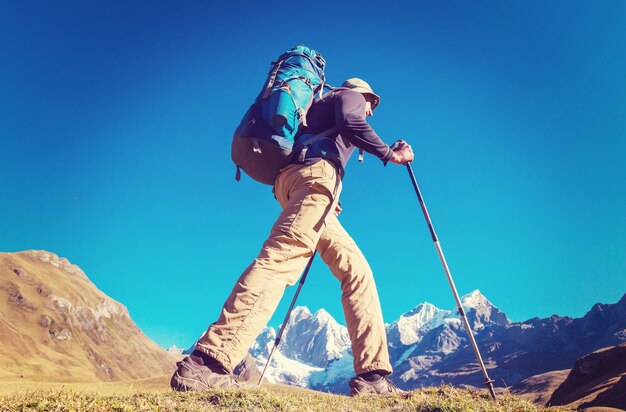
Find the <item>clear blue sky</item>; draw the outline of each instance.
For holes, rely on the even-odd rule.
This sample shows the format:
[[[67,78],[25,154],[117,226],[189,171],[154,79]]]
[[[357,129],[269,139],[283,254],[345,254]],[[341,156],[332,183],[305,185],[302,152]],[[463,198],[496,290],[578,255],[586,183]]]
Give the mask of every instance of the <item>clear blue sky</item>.
[[[255,256],[279,210],[269,188],[245,179],[237,185],[229,155],[232,131],[262,85],[270,62],[286,49],[301,42],[320,51],[328,60],[327,77],[332,85],[354,75],[366,79],[383,98],[370,123],[387,143],[405,137],[417,152],[414,167],[460,293],[478,289],[516,321],[555,314],[581,316],[596,302],[616,302],[626,290],[626,5],[625,1],[495,1],[315,2],[299,17],[295,3],[179,1],[2,1],[0,13],[0,251],[46,249],[77,263],[100,289],[125,305],[144,332],[163,346],[188,346],[213,321],[237,277]],[[374,268],[386,321],[390,322],[424,300],[449,309],[454,303],[404,167],[384,166],[369,155],[361,166],[352,158],[344,183],[342,220]],[[343,324],[338,283],[319,260],[312,270],[299,302],[315,310],[323,306]],[[280,323],[293,293],[289,289],[271,325]]]

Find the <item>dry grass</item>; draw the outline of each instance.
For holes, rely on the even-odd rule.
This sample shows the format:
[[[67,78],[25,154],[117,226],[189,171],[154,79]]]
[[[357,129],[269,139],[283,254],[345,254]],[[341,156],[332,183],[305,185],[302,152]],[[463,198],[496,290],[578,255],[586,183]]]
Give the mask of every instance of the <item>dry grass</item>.
[[[155,392],[165,392],[170,390],[169,384],[170,374],[151,378],[129,381],[97,382],[66,382],[28,381],[4,380],[0,379],[0,395],[14,395],[37,392],[50,392],[69,391],[86,394],[90,393],[98,395],[116,395]]]
[[[377,397],[369,396],[354,398],[317,392],[276,387],[269,387],[234,390],[214,390],[198,393],[179,393],[169,390],[136,390],[122,385],[118,394],[107,394],[85,391],[86,387],[78,388],[67,387],[61,390],[41,390],[32,392],[19,392],[9,395],[0,396],[0,411],[23,412],[118,411],[122,412],[145,411],[178,411],[185,412],[208,411],[352,411],[381,412],[385,411],[409,412],[497,412],[512,411],[529,412],[558,410],[539,407],[517,397],[502,394],[494,403],[485,391],[476,392],[448,387],[420,389],[404,395]],[[156,386],[151,389],[160,388],[161,382]]]

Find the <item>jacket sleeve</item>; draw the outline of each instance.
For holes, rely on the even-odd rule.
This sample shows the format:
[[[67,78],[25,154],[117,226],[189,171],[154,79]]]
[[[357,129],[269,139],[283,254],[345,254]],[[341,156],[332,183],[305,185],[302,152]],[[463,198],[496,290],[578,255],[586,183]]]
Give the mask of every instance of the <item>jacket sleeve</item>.
[[[335,122],[339,134],[357,147],[376,156],[386,164],[393,155],[393,153],[388,145],[384,143],[367,122],[365,116],[365,107],[366,101],[362,94],[349,90],[341,92],[337,98],[335,106]]]

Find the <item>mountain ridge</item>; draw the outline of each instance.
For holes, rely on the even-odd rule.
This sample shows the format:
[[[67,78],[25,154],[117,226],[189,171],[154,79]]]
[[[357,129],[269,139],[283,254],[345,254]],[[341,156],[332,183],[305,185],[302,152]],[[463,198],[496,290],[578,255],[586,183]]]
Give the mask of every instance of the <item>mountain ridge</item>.
[[[0,343],[0,377],[4,378],[59,381],[107,381],[146,378],[172,371],[176,359],[143,334],[131,318],[125,306],[107,296],[94,285],[79,267],[51,252],[30,250],[16,253],[0,253]]]
[[[461,300],[491,378],[496,380],[496,386],[503,387],[516,384],[524,379],[543,373],[571,368],[576,359],[599,348],[626,341],[626,295],[615,304],[596,304],[581,318],[560,317],[556,315],[546,318],[534,318],[521,322],[513,322],[477,290],[463,296]],[[484,379],[476,361],[460,318],[455,310],[440,309],[426,301],[417,305],[386,326],[390,354],[394,372],[391,377],[403,390],[424,386],[446,384],[482,387]],[[294,383],[314,389],[340,393],[346,393],[345,382],[354,375],[350,345],[331,349],[335,355],[326,357],[327,362],[307,363],[304,357],[291,355],[303,348],[320,352],[321,348],[311,344],[311,338],[298,340],[312,330],[303,324],[294,337],[285,335],[268,370],[269,380],[280,383]],[[258,368],[264,366],[266,357],[259,348],[263,347],[268,354],[276,332],[273,328],[266,328],[249,353],[256,359]],[[299,314],[306,313],[307,323],[318,324],[308,308],[298,307],[294,312]],[[347,329],[335,321],[336,328],[347,336]],[[297,322],[293,315],[289,322],[292,329]],[[331,317],[326,311],[318,312],[327,317]]]

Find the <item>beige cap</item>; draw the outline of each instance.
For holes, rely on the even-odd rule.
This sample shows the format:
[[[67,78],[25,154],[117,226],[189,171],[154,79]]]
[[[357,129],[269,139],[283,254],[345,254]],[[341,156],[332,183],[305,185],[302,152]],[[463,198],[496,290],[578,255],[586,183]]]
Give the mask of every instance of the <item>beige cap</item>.
[[[367,94],[371,95],[374,99],[372,106],[372,110],[378,106],[380,102],[380,98],[372,89],[368,83],[361,79],[357,78],[351,78],[344,81],[341,87],[349,88],[363,94]]]

